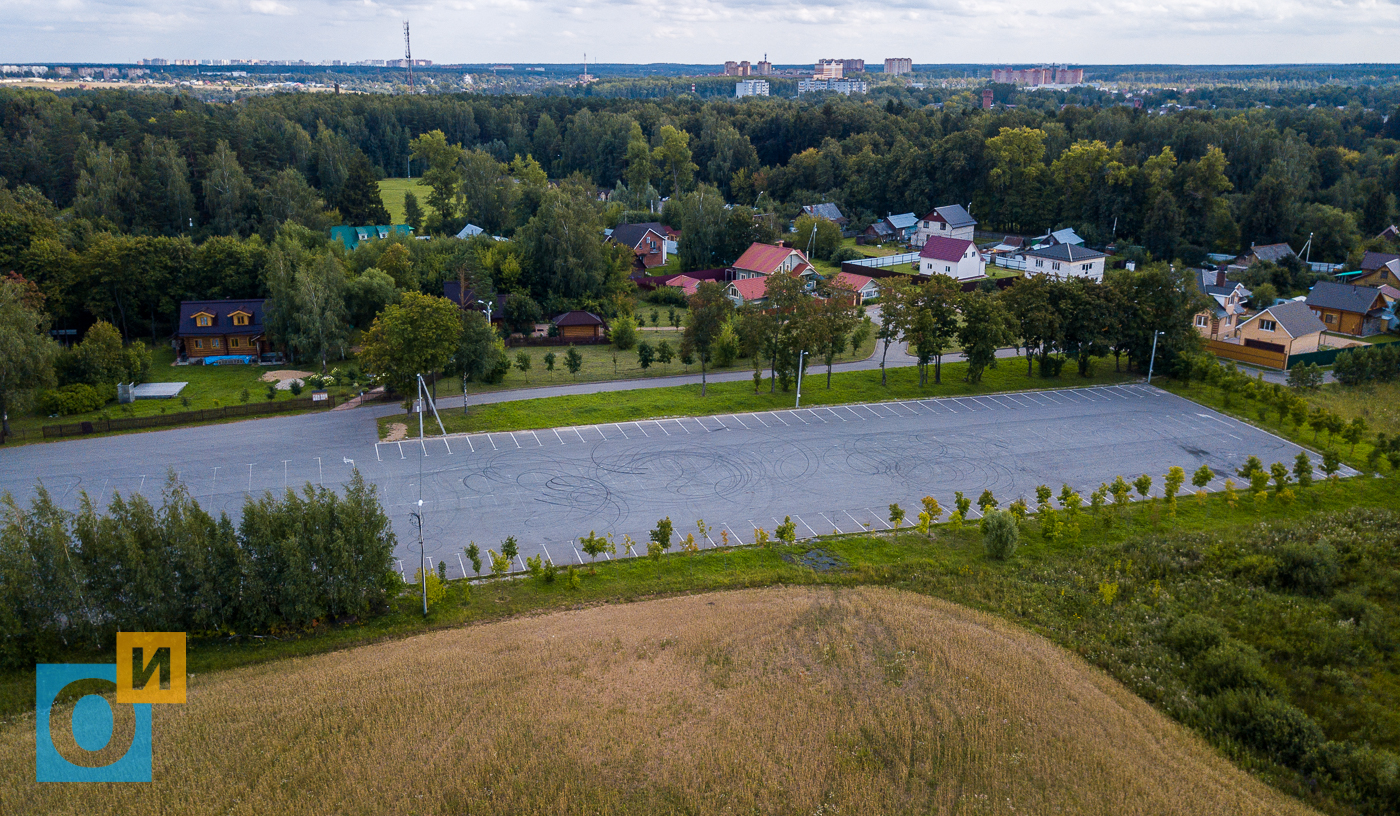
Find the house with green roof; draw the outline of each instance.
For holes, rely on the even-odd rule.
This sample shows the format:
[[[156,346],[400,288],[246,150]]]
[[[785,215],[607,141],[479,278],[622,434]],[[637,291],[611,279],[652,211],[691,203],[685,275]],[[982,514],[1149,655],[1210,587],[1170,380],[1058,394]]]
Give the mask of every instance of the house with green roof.
[[[400,225],[356,226],[336,226],[329,229],[332,240],[339,240],[350,250],[356,249],[361,242],[383,239],[395,234],[413,237],[413,228],[405,223]]]

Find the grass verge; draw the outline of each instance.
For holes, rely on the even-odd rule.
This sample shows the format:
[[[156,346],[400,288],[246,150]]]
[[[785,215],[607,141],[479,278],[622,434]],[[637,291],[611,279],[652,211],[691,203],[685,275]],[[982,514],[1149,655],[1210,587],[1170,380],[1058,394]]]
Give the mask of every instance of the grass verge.
[[[792,391],[769,394],[767,380],[756,395],[752,381],[709,383],[706,396],[701,398],[699,384],[522,400],[472,407],[466,416],[454,411],[442,417],[449,433],[520,430],[626,421],[659,417],[715,415],[792,408],[797,394]],[[917,369],[909,367],[888,369],[888,386],[881,386],[879,370],[834,373],[828,390],[824,368],[810,367],[803,383],[802,405],[811,406],[904,399],[968,396],[1020,390],[1108,385],[1136,380],[1138,376],[1113,371],[1100,360],[1099,371],[1084,379],[1070,372],[1057,379],[1026,375],[1023,360],[1010,357],[995,368],[986,370],[981,383],[965,383],[966,363],[944,363],[941,384],[933,385],[931,371],[928,386],[919,386]],[[392,422],[402,422],[402,417],[385,417],[380,420],[381,437]]]

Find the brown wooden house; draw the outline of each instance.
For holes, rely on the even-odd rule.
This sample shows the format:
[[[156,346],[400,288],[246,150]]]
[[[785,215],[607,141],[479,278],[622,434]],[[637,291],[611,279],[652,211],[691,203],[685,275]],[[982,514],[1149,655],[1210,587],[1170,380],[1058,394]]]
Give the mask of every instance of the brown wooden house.
[[[182,359],[201,359],[231,357],[248,357],[247,362],[257,363],[261,355],[272,350],[264,334],[264,299],[259,299],[235,300],[186,301],[181,302],[179,320],[175,335],[178,356]]]
[[[1381,314],[1387,303],[1378,289],[1362,286],[1324,281],[1320,281],[1312,288],[1306,299],[1307,305],[1322,321],[1328,331],[1354,336],[1366,336],[1379,333],[1384,330]]]
[[[553,321],[558,330],[559,338],[569,342],[594,343],[606,340],[606,323],[602,318],[590,312],[575,310],[558,315]]]

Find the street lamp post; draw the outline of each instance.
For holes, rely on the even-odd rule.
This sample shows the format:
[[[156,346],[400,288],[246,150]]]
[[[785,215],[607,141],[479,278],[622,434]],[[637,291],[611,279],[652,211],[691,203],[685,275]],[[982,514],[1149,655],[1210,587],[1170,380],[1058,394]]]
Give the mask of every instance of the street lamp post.
[[[1151,357],[1149,361],[1149,370],[1147,378],[1147,384],[1151,383],[1155,361],[1155,352],[1156,350],[1158,337],[1166,333],[1160,330],[1158,331],[1154,331]]]
[[[491,323],[491,319],[493,308],[493,304],[482,300],[477,300],[478,304],[485,306],[489,325]]]
[[[800,407],[802,376],[805,359],[805,350],[801,350],[799,360],[799,369],[797,375],[797,379],[796,400],[795,409]]]

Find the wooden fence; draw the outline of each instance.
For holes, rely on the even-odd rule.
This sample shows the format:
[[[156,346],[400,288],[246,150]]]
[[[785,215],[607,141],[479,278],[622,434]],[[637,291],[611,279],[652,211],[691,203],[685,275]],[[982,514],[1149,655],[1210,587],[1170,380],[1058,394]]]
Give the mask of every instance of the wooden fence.
[[[115,431],[133,430],[166,426],[194,424],[223,419],[281,413],[315,408],[324,409],[335,407],[335,397],[327,395],[326,399],[317,401],[310,397],[288,400],[253,403],[178,413],[96,420],[42,427],[43,438],[57,438]]]
[[[1286,366],[1288,356],[1283,352],[1257,348],[1210,339],[1207,343],[1207,349],[1214,355],[1254,365],[1283,370]]]

